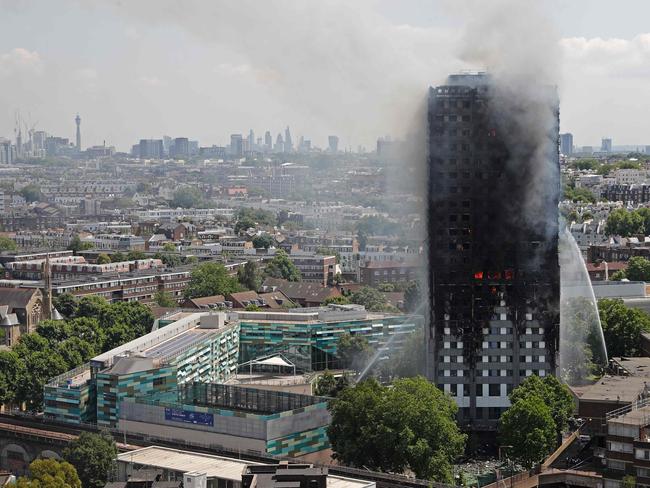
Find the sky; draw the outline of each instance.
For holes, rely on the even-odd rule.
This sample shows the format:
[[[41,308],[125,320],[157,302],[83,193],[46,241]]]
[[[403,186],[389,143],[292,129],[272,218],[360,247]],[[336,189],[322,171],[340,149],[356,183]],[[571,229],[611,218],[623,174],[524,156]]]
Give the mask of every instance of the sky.
[[[247,133],[252,128],[258,138],[270,129],[274,139],[288,124],[295,142],[301,136],[324,148],[329,134],[339,135],[342,147],[373,146],[378,136],[402,137],[426,95],[427,86],[441,83],[447,74],[461,69],[490,68],[506,62],[541,72],[540,80],[557,84],[561,101],[561,130],[573,132],[575,144],[599,146],[601,137],[612,137],[615,144],[650,144],[646,120],[650,105],[650,3],[645,0],[454,0],[0,0],[0,137],[13,137],[17,110],[26,125],[74,140],[74,115],[81,114],[83,146],[106,143],[126,151],[141,138],[182,137],[199,140],[201,145],[227,145],[230,133]]]

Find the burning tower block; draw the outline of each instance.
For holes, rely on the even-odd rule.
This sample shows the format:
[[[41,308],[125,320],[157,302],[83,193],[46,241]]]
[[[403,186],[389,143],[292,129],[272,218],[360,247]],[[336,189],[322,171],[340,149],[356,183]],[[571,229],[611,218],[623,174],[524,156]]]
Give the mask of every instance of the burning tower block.
[[[429,290],[430,310],[427,347],[427,371],[430,379],[457,400],[461,424],[473,431],[493,431],[501,414],[509,405],[508,393],[532,373],[542,376],[556,374],[559,331],[558,203],[560,184],[558,144],[559,112],[556,90],[546,86],[523,86],[501,83],[484,73],[451,75],[445,85],[430,89],[428,104],[428,178]]]

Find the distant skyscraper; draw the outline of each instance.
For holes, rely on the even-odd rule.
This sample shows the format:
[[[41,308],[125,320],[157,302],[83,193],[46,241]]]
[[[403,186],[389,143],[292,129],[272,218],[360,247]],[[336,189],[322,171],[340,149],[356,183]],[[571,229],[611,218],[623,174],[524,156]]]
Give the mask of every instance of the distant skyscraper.
[[[251,129],[250,129],[248,137],[248,150],[250,151],[254,150],[255,144],[255,140],[254,131]]]
[[[282,138],[282,135],[279,133],[276,139],[276,143],[274,147],[274,151],[277,153],[282,152],[284,152],[284,142]]]
[[[335,153],[338,152],[338,148],[339,140],[338,136],[332,135],[328,137],[328,146],[329,152]]]
[[[568,156],[572,155],[573,151],[573,135],[570,133],[564,133],[560,135],[560,151],[563,155]]]
[[[13,163],[13,151],[11,141],[4,138],[0,138],[0,164],[9,164]]]
[[[189,141],[187,137],[174,138],[172,145],[170,147],[169,154],[171,158],[181,159],[182,158],[186,158],[190,156]]]
[[[293,149],[293,145],[289,127],[287,126],[285,130],[284,148],[284,152],[291,152]]]
[[[272,136],[270,132],[271,131],[266,131],[264,138],[264,145],[266,146],[266,150],[269,151],[271,151],[273,146]]]
[[[171,137],[169,136],[164,135],[162,139],[163,143],[163,147],[164,155],[169,155],[170,153],[171,146],[173,142]]]
[[[242,134],[231,134],[230,152],[232,156],[236,157],[241,158],[243,154],[243,139]]]
[[[164,153],[163,140],[146,139],[142,139],[139,143],[139,149],[138,153],[140,158],[145,159],[161,159],[164,157]]]
[[[77,151],[81,151],[81,134],[80,129],[81,119],[78,113],[75,118],[76,128],[76,147]]]
[[[602,138],[601,143],[601,151],[604,152],[612,152],[612,139],[610,138]]]
[[[460,422],[474,431],[495,429],[501,413],[510,406],[508,394],[529,375],[547,376],[556,374],[559,343],[559,311],[558,206],[560,182],[558,146],[557,96],[551,88],[530,87],[541,99],[525,100],[528,113],[518,118],[523,102],[502,95],[492,96],[498,89],[488,75],[482,74],[451,75],[445,85],[430,89],[428,111],[428,174],[429,326],[427,330],[427,371],[429,378],[458,402]],[[545,118],[549,104],[554,112],[553,127],[546,132],[535,133],[525,124],[531,115]]]

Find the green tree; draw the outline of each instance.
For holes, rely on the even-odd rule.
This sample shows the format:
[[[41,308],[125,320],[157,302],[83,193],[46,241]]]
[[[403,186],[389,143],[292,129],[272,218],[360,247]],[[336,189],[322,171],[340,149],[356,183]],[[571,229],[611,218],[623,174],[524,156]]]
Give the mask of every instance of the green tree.
[[[199,189],[193,186],[184,186],[176,191],[170,204],[172,207],[193,208],[201,207],[204,203],[204,199],[202,194]]]
[[[235,225],[234,229],[235,235],[239,235],[250,228],[256,228],[256,223],[252,218],[248,217],[243,217],[238,219]]]
[[[634,256],[628,260],[628,265],[625,271],[625,276],[631,281],[650,281],[650,261],[644,257]]]
[[[30,202],[43,201],[44,199],[43,194],[42,194],[39,186],[34,184],[29,184],[24,187],[20,190],[20,194],[25,198],[27,202],[32,203]]]
[[[551,410],[538,395],[532,395],[516,402],[501,415],[499,426],[500,443],[512,446],[509,452],[512,458],[528,469],[532,468],[535,464],[543,460],[555,448],[556,432],[556,427],[552,417]]]
[[[275,213],[263,209],[241,208],[237,214],[237,219],[249,219],[262,225],[273,226],[277,224],[277,217]]]
[[[105,253],[100,253],[97,258],[97,264],[107,264],[111,263],[111,259],[109,255]]]
[[[393,311],[393,307],[387,303],[386,296],[376,289],[370,287],[364,286],[350,296],[350,302],[356,304],[363,305],[368,311]]]
[[[320,396],[335,396],[333,393],[335,392],[337,384],[336,378],[334,376],[329,370],[325,370],[317,379],[315,385],[314,394]]]
[[[412,377],[425,374],[426,348],[424,329],[419,329],[412,332],[404,342],[401,350],[397,353],[392,361],[392,374],[399,377]]]
[[[626,356],[636,356],[640,355],[640,342],[642,333],[650,331],[650,315],[639,309],[627,308],[622,300],[618,299],[600,299],[598,305],[600,318],[608,353],[611,357]]]
[[[584,188],[576,188],[564,187],[564,199],[569,201],[576,202],[594,203],[596,200],[594,196],[588,189]]]
[[[377,287],[377,288],[380,292],[387,293],[394,292],[395,290],[395,285],[391,283],[380,283]]]
[[[127,260],[130,261],[141,260],[146,259],[146,255],[143,251],[137,250],[133,250],[128,252],[127,256]]]
[[[243,267],[239,267],[237,273],[237,277],[240,284],[247,289],[256,291],[260,290],[262,282],[262,276],[257,264],[255,261],[248,261]]]
[[[16,352],[12,351],[0,351],[0,404],[4,405],[13,404],[16,400],[16,394],[20,385],[25,379],[26,373],[24,364]]]
[[[93,248],[93,244],[90,242],[83,242],[78,235],[74,235],[69,244],[67,249],[73,251],[75,254],[81,251],[88,250]]]
[[[518,402],[534,396],[538,396],[549,409],[554,423],[557,438],[561,440],[561,433],[568,427],[568,420],[574,411],[575,407],[572,396],[567,386],[563,384],[554,376],[545,376],[543,379],[536,375],[532,375],[524,380],[521,384],[514,389],[509,396],[512,405]]]
[[[609,276],[610,281],[620,281],[624,279],[627,279],[626,275],[625,270],[618,270]]]
[[[79,477],[84,488],[103,488],[107,481],[109,474],[113,472],[118,452],[115,442],[109,433],[103,432],[99,434],[82,432],[77,439],[73,440],[63,452],[64,459],[73,465],[77,470]]]
[[[267,264],[265,270],[265,275],[276,278],[281,278],[290,281],[301,281],[301,275],[299,270],[284,251],[278,250],[275,255]]]
[[[25,366],[25,380],[19,383],[16,393],[16,400],[21,403],[25,403],[28,410],[34,412],[42,410],[43,402],[43,387],[52,377],[63,373],[68,370],[68,366],[63,358],[54,351],[50,350],[47,342],[44,338],[45,347],[41,350],[35,350],[28,347],[22,347],[29,341],[23,341],[23,337],[34,336],[38,334],[29,334],[20,338],[19,344],[14,348]]]
[[[628,237],[634,235],[645,233],[644,222],[644,217],[635,211],[628,211],[622,208],[618,208],[610,212],[606,222],[605,231],[606,235],[619,235],[623,237]]]
[[[360,335],[352,335],[347,333],[340,336],[337,342],[336,354],[343,368],[350,368],[359,371],[366,365],[372,356],[374,351],[364,336]]]
[[[12,239],[4,236],[0,236],[0,251],[14,251],[18,248],[16,242]]]
[[[621,483],[621,487],[624,488],[635,488],[636,486],[636,478],[631,475],[627,475],[622,478]]]
[[[57,345],[55,350],[66,364],[68,369],[73,369],[88,361],[97,354],[98,351],[96,351],[92,344],[78,337],[70,337]]]
[[[314,386],[314,395],[335,397],[344,389],[350,387],[350,380],[348,374],[342,374],[337,379],[330,371],[326,370],[318,377]]]
[[[166,242],[162,247],[162,251],[165,252],[174,252],[176,251],[176,247],[173,243],[169,242]]]
[[[170,293],[163,290],[158,290],[154,295],[154,301],[157,305],[161,307],[165,307],[169,308],[178,306],[178,302],[172,297]]]
[[[419,283],[415,281],[409,283],[405,289],[404,294],[404,310],[408,313],[415,313],[420,305],[423,303],[424,298]]]
[[[364,381],[352,387],[344,389],[330,405],[332,421],[328,429],[328,434],[336,459],[345,464],[377,470],[401,473],[408,469],[420,478],[452,483],[452,463],[463,451],[466,436],[460,433],[455,420],[457,409],[455,402],[422,377],[397,380],[391,388],[382,386],[373,379]]]
[[[59,461],[55,459],[35,459],[29,466],[29,477],[20,477],[15,484],[16,488],[82,488],[81,481],[74,466],[65,461]]]
[[[123,262],[127,260],[127,256],[123,253],[119,251],[114,253],[111,256],[111,261],[116,263],[119,262]]]
[[[82,317],[99,318],[102,312],[111,306],[105,298],[95,295],[83,296],[78,300],[77,305],[76,317]]]
[[[254,312],[262,310],[261,309],[258,305],[254,304],[249,304],[243,309],[246,311]]]
[[[190,281],[184,292],[185,298],[192,298],[216,295],[227,295],[241,290],[236,278],[230,277],[226,269],[222,264],[210,262],[199,265],[192,270]]]
[[[323,303],[326,305],[329,304],[339,304],[343,305],[350,304],[350,299],[347,297],[342,295],[340,296],[336,296],[327,298]]]
[[[256,249],[265,248],[263,249],[268,249],[275,244],[275,239],[271,235],[267,234],[260,234],[262,235],[255,236],[252,241],[253,245]]]

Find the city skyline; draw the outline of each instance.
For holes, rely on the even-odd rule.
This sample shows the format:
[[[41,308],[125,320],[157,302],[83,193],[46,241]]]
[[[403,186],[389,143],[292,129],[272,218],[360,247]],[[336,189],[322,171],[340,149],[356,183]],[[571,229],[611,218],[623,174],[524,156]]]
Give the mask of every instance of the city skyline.
[[[16,108],[39,122],[39,128],[74,141],[74,127],[67,118],[77,112],[84,116],[84,140],[89,147],[106,141],[125,151],[139,138],[165,134],[184,135],[210,144],[225,145],[230,134],[248,130],[253,110],[258,128],[293,126],[306,128],[310,139],[323,147],[329,134],[339,134],[342,147],[373,146],[379,135],[402,136],[404,114],[413,114],[414,100],[421,101],[428,86],[442,82],[446,73],[469,67],[482,67],[463,59],[459,52],[473,17],[461,22],[463,8],[411,0],[398,8],[387,0],[345,7],[350,15],[340,16],[342,5],[336,2],[321,5],[314,21],[309,7],[288,9],[289,2],[239,3],[219,11],[219,29],[212,29],[217,7],[191,3],[181,9],[171,2],[153,10],[147,2],[126,6],[108,1],[60,8],[41,1],[23,5],[4,1],[7,25],[0,33],[0,70],[4,88],[0,101],[11,115]],[[645,89],[647,52],[643,25],[636,21],[648,7],[632,1],[605,16],[605,9],[590,8],[594,4],[582,1],[567,6],[555,1],[547,3],[545,11],[557,25],[557,31],[549,34],[559,48],[557,78],[561,100],[561,132],[573,132],[577,144],[599,146],[600,137],[611,136],[617,144],[644,144],[644,128],[632,122],[647,112]],[[80,44],[73,34],[79,25],[97,25],[98,32]],[[14,126],[12,115],[0,119],[0,136],[11,137]],[[228,35],[242,29],[260,32],[236,43]],[[150,23],[141,20],[149,10],[154,11]],[[303,21],[310,34],[295,26]],[[272,32],[287,31],[280,37]]]

